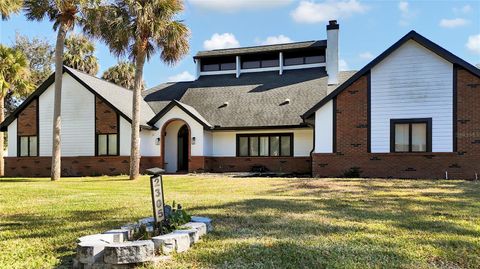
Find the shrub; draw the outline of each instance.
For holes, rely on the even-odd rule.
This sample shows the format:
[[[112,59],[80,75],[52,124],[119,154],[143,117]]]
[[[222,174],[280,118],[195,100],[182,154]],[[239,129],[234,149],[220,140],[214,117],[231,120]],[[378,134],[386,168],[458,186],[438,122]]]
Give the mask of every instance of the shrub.
[[[343,177],[348,178],[358,178],[360,177],[362,172],[360,168],[361,167],[351,167],[350,169],[345,171],[343,175]]]

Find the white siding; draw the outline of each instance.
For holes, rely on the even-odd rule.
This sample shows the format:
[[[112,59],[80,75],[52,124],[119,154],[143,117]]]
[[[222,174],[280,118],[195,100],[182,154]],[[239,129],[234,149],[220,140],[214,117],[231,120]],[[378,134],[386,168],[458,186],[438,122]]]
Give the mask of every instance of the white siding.
[[[13,157],[17,156],[17,119],[15,119],[8,127],[8,156]]]
[[[271,133],[293,133],[294,153],[294,157],[306,156],[310,156],[310,153],[313,147],[313,129],[281,129],[277,130],[274,129],[270,130],[259,130],[237,131],[218,131],[212,132],[212,156],[219,157],[231,157],[236,156],[236,135],[238,134]]]
[[[43,94],[39,96],[39,156],[51,156],[52,152],[52,128],[54,101],[54,84],[52,84]]]
[[[62,156],[94,156],[94,143],[95,139],[94,134],[94,102],[95,98],[93,94],[85,88],[68,74],[63,74],[62,104],[62,131],[61,129]],[[52,150],[52,129],[54,98],[54,83],[39,97],[39,114],[40,156],[51,156]]]
[[[453,148],[453,137],[452,133],[453,125],[452,113],[453,109],[453,65],[442,58],[413,41],[408,41],[371,70],[371,152],[390,152],[390,119],[415,118],[432,118],[432,152],[451,152]]]
[[[95,153],[95,95],[85,88],[77,81],[72,77],[64,74],[62,94],[62,113],[61,111],[62,121],[61,139],[62,145],[62,156],[93,156]]]
[[[316,111],[315,116],[315,153],[333,153],[333,101],[330,101],[324,105]]]
[[[120,134],[120,152],[119,152],[121,156],[130,156],[131,150],[130,146],[132,145],[130,144],[131,138],[131,126],[129,122],[122,117],[120,117],[120,124],[119,128]]]

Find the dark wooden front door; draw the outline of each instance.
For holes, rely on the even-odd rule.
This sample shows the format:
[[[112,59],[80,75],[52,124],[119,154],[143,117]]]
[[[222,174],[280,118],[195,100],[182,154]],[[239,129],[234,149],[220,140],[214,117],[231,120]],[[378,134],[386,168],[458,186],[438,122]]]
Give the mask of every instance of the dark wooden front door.
[[[179,129],[178,133],[177,144],[177,171],[180,172],[187,172],[188,170],[188,149],[189,137],[188,128],[185,124]]]

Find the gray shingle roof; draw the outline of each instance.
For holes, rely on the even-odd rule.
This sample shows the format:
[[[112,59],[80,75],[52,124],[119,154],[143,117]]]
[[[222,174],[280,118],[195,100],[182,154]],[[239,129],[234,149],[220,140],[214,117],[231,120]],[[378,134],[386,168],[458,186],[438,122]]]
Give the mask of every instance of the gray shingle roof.
[[[93,90],[113,105],[127,117],[131,120],[132,116],[132,112],[133,92],[129,90],[117,85],[106,81],[91,75],[84,73],[75,69],[71,68],[65,66],[66,69],[76,76]],[[148,104],[143,100],[141,100],[140,111],[140,125],[147,126],[147,122],[156,115],[155,114]]]
[[[213,127],[196,109],[188,105],[178,101],[174,101],[179,105],[183,107],[183,108],[187,110],[197,118],[205,124],[211,127]]]
[[[285,51],[292,50],[309,48],[314,47],[326,47],[326,40],[315,40],[313,41],[307,41],[290,43],[270,45],[257,46],[237,48],[223,49],[212,50],[206,51],[200,51],[193,57],[195,58],[210,57],[217,56],[238,55],[263,52]]]
[[[326,96],[330,86],[327,86],[327,77],[324,68],[311,68],[313,69],[290,70],[284,71],[283,75],[279,75],[277,71],[273,72],[247,73],[241,75],[239,79],[232,75],[201,76],[198,80],[190,82],[166,83],[155,87],[144,92],[145,99],[157,114],[173,100],[177,100],[184,104],[192,107],[210,124],[222,128],[272,126],[291,126],[303,124],[301,115]],[[355,72],[339,72],[339,85]],[[286,99],[290,100],[289,104],[284,103]]]

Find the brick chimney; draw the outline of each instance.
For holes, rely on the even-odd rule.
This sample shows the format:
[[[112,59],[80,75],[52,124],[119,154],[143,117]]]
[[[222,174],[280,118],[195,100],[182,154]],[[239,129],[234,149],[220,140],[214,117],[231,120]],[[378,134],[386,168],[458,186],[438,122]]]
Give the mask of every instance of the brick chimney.
[[[339,71],[338,48],[339,25],[336,20],[331,20],[326,27],[327,31],[327,37],[326,60],[326,69],[328,76],[328,84],[331,85],[338,84],[338,80],[337,76]]]

